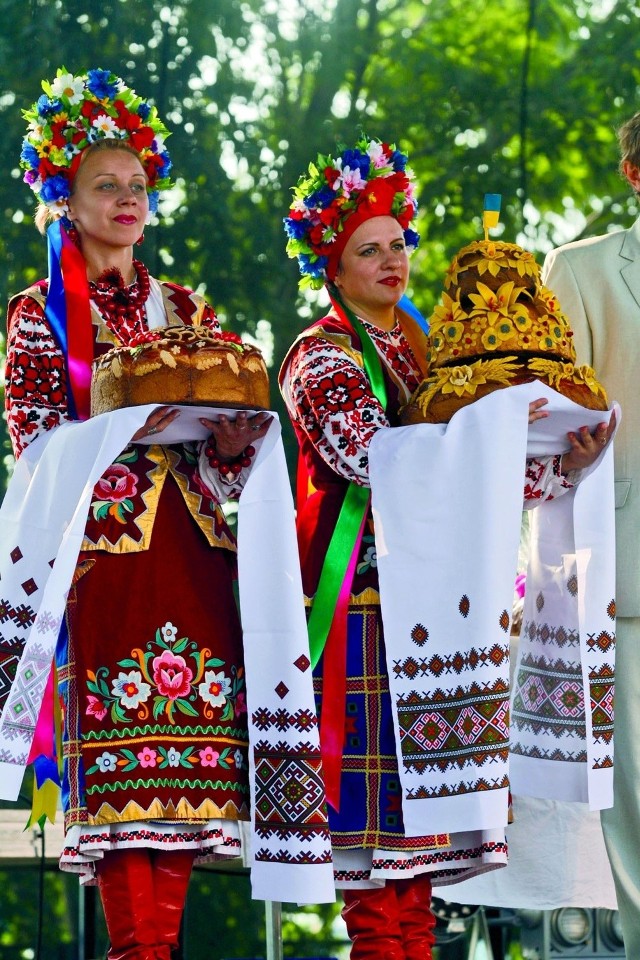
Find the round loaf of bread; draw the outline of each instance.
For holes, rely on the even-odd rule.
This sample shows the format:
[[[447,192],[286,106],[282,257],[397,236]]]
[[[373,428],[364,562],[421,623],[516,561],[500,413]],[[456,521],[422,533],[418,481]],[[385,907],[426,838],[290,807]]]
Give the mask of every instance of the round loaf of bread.
[[[91,416],[126,407],[152,403],[215,406],[243,409],[268,409],[270,405],[269,379],[263,356],[256,347],[242,342],[235,334],[215,332],[208,327],[181,325],[150,331],[130,345],[113,348],[94,360],[91,387]]]

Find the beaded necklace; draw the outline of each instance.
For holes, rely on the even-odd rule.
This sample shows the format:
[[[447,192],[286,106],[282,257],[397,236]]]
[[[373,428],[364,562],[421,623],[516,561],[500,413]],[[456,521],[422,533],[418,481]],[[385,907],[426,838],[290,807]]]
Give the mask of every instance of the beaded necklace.
[[[89,283],[90,297],[100,312],[106,324],[119,340],[126,345],[129,341],[147,330],[145,305],[150,293],[150,283],[148,270],[141,261],[134,260],[133,265],[136,272],[136,280],[127,287],[119,268],[108,268],[96,280]]]

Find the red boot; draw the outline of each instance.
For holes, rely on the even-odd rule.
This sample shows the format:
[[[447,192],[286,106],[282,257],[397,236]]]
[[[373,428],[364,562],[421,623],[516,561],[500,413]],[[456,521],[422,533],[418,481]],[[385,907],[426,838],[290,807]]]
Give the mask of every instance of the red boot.
[[[189,881],[195,856],[195,850],[171,850],[152,853],[154,892],[157,911],[156,919],[159,942],[169,948],[167,956],[178,946],[181,921],[184,909]]]
[[[344,907],[342,913],[352,945],[350,955],[351,960],[404,960],[405,955],[402,944],[398,904],[396,896],[395,882],[391,881],[384,886],[371,889],[351,890],[343,890]]]
[[[435,942],[434,930],[436,919],[430,908],[432,894],[431,881],[426,873],[414,877],[406,878],[396,881],[396,888],[399,911],[399,917],[405,960],[431,960],[432,954],[431,948]]]
[[[148,850],[125,849],[106,853],[97,866],[97,878],[110,944],[107,960],[156,960],[163,955],[157,953],[156,910],[154,900],[154,887],[151,860]]]

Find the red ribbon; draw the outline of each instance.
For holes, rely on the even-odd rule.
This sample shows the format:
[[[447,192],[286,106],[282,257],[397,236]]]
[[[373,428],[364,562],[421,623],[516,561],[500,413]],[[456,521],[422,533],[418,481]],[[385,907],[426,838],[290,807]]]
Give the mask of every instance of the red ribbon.
[[[362,536],[367,517],[365,510],[360,528],[340,591],[332,622],[323,653],[323,678],[320,726],[320,741],[323,772],[327,802],[338,812],[340,804],[340,784],[345,731],[347,652],[347,632],[349,600]]]
[[[94,347],[89,290],[85,261],[80,251],[67,235],[66,230],[61,230],[61,266],[66,304],[68,353],[67,360],[69,378],[76,405],[76,412],[79,419],[88,419],[90,415],[90,396],[91,374]]]

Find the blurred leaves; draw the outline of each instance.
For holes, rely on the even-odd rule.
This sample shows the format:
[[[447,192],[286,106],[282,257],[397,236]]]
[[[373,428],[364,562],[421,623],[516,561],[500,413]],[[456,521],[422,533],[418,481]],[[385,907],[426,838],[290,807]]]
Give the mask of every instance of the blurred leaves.
[[[640,77],[640,4],[631,0],[505,0],[499,5],[477,0],[285,0],[179,0],[170,6],[159,0],[0,0],[3,29],[0,39],[0,162],[6,175],[0,183],[0,302],[46,272],[46,246],[31,225],[32,199],[17,167],[23,128],[21,111],[38,97],[41,79],[62,64],[76,72],[94,65],[111,68],[143,95],[154,99],[173,134],[169,141],[178,187],[139,253],[154,273],[204,290],[230,328],[255,335],[267,320],[274,334],[273,376],[290,341],[318,307],[298,299],[296,265],[285,257],[282,224],[293,183],[317,153],[354,140],[359,130],[395,142],[409,153],[420,183],[422,245],[414,259],[411,289],[418,305],[428,316],[437,298],[446,264],[460,246],[479,236],[483,192],[503,193],[502,235],[541,255],[556,243],[630,223],[638,207],[617,172],[616,128],[637,109]]]

